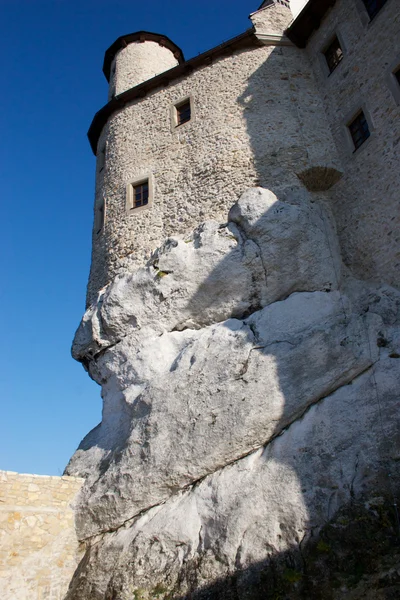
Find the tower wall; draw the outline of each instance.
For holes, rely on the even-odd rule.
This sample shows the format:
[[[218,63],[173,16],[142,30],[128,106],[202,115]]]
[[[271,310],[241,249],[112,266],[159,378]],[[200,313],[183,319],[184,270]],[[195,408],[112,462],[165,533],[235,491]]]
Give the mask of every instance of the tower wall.
[[[166,88],[159,88],[144,98],[135,100],[110,117],[98,142],[99,156],[105,151],[105,164],[98,160],[95,212],[105,203],[105,222],[102,229],[94,228],[92,262],[88,293],[88,304],[94,300],[98,291],[129,263],[142,264],[167,235],[182,235],[208,218],[224,219],[229,208],[249,186],[261,185],[277,191],[289,183],[300,185],[296,174],[316,166],[338,167],[333,141],[327,128],[321,101],[305,53],[293,46],[253,46],[249,49],[239,50],[172,82]],[[153,188],[152,204],[144,208],[127,211],[127,184],[149,179]],[[190,121],[176,128],[171,116],[178,102],[191,97],[192,113]]]
[[[178,60],[170,49],[153,41],[146,40],[133,42],[129,44],[118,52],[114,58],[111,66],[109,92],[109,100],[115,95],[117,95],[157,75],[174,67],[178,64]]]

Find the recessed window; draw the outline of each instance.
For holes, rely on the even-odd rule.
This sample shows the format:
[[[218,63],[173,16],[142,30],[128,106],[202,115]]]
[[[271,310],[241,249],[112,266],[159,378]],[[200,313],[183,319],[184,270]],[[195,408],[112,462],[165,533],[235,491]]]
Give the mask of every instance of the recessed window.
[[[370,136],[369,126],[363,111],[360,111],[354,119],[348,124],[348,128],[350,132],[353,142],[356,151]]]
[[[175,131],[189,122],[193,120],[193,116],[194,109],[192,96],[187,96],[180,99],[177,99],[177,101],[170,105],[170,115],[171,131],[174,132]]]
[[[126,209],[128,212],[135,211],[139,212],[143,209],[149,208],[152,202],[152,192],[151,177],[139,180],[128,184],[126,188]]]
[[[369,15],[370,19],[373,19],[385,4],[387,0],[363,0],[363,2]]]
[[[395,70],[393,74],[399,85],[400,85],[400,66],[396,69],[398,70]]]
[[[96,207],[95,208],[95,213],[94,230],[96,235],[100,234],[104,226],[105,218],[105,205],[104,198],[100,198],[97,203]]]
[[[133,204],[132,208],[136,208],[147,205],[149,201],[149,185],[147,180],[141,183],[133,186]]]
[[[176,106],[176,126],[179,126],[187,122],[191,119],[191,108],[190,99],[186,100],[182,103]]]
[[[329,45],[324,52],[327,64],[329,68],[330,74],[334,71],[343,58],[343,52],[338,38],[336,36]]]
[[[104,145],[99,151],[97,156],[98,160],[97,162],[98,166],[98,168],[99,174],[104,169],[106,157],[106,146]]]

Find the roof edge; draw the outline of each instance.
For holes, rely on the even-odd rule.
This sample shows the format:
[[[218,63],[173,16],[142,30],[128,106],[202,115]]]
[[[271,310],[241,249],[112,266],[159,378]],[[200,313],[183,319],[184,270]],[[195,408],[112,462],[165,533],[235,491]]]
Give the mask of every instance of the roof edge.
[[[164,35],[146,31],[138,31],[133,33],[121,36],[106,50],[103,65],[103,72],[108,82],[110,77],[111,64],[117,52],[131,43],[138,42],[152,41],[169,49],[174,55],[178,61],[179,64],[183,63],[185,59],[182,51],[171,39]]]

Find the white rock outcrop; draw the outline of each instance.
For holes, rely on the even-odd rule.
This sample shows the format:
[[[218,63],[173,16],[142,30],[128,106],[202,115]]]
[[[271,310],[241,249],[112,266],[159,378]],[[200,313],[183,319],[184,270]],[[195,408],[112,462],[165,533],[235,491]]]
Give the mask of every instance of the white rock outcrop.
[[[349,500],[386,485],[383,463],[395,471],[400,451],[398,436],[397,394],[400,376],[399,292],[389,287],[369,285],[353,280],[342,268],[334,226],[322,203],[312,202],[302,189],[285,189],[279,199],[269,191],[258,188],[247,191],[231,210],[228,223],[206,222],[185,239],[168,239],[145,268],[122,274],[100,293],[97,303],[88,309],[74,339],[73,354],[101,386],[104,404],[102,422],[85,438],[67,466],[67,473],[86,477],[77,512],[78,535],[88,543],[88,552],[72,584],[67,600],[123,599],[160,597],[178,598],[235,572],[241,573],[272,555],[288,551],[332,517]]]

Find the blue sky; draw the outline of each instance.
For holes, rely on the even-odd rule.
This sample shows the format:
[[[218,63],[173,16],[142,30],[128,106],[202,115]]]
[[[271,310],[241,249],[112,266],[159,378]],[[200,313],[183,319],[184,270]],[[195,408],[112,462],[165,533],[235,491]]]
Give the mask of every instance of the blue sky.
[[[101,420],[100,389],[70,356],[71,341],[84,311],[85,293],[90,261],[94,173],[94,160],[85,134],[95,113],[107,100],[107,84],[101,70],[104,52],[119,35],[142,29],[166,34],[181,47],[187,59],[240,33],[251,25],[246,16],[258,7],[257,0],[204,0],[197,4],[181,0],[145,2],[118,0],[0,0],[1,17],[0,30],[2,73],[0,174],[2,209],[0,315],[2,342],[0,349],[0,388],[1,408],[0,431],[0,469],[43,474],[60,474],[83,436]]]

